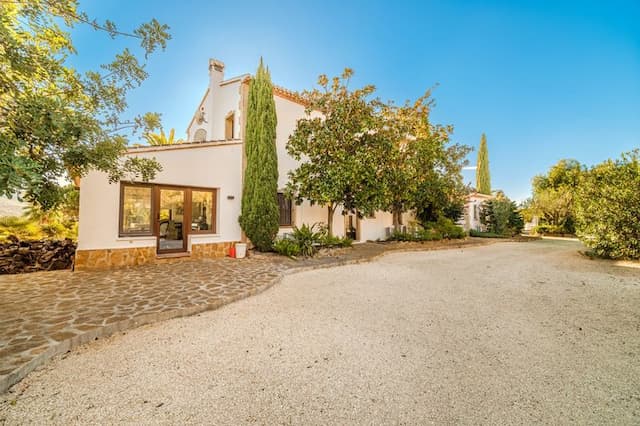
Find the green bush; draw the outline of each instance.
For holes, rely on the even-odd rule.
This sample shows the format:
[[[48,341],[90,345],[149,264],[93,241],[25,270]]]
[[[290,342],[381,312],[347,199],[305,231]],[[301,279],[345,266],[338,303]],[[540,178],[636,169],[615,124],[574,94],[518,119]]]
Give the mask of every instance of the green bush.
[[[285,238],[274,241],[276,242],[273,245],[273,250],[277,253],[286,256],[291,257],[295,257],[299,255],[301,251],[299,246],[294,240]]]
[[[507,236],[519,235],[524,227],[524,220],[515,203],[507,198],[503,197],[489,200],[483,203],[481,218],[481,223],[486,226],[489,232]]]
[[[465,238],[466,234],[463,228],[457,225],[450,219],[444,217],[440,217],[433,227],[434,230],[442,236],[442,238],[449,239],[458,239]]]
[[[507,238],[507,236],[503,234],[498,234],[490,232],[485,232],[473,230],[469,231],[470,236],[474,237],[487,238]]]
[[[415,236],[415,241],[435,241],[443,239],[442,233],[438,230],[430,228],[421,228],[416,231]]]
[[[320,243],[322,247],[351,247],[353,242],[350,238],[346,237],[341,237],[331,236],[327,234],[320,239]]]
[[[416,241],[416,237],[412,234],[411,233],[394,230],[391,234],[388,239],[388,241],[399,241],[403,242],[410,241]]]
[[[532,233],[538,235],[544,235],[551,234],[549,235],[558,234],[562,234],[566,233],[563,226],[546,224],[542,224],[537,226],[532,229]]]
[[[275,241],[273,245],[273,250],[279,254],[294,257],[300,255],[308,257],[313,256],[319,248],[326,247],[352,247],[352,240],[346,237],[329,236],[325,224],[317,224],[311,225],[303,224],[300,228],[294,227],[293,232],[290,236]]]
[[[36,240],[48,238],[55,239],[63,239],[68,238],[74,240],[77,238],[77,222],[73,221],[68,221],[62,222],[57,218],[49,218],[48,222],[41,224],[38,221],[26,216],[21,217],[11,216],[0,217],[0,242],[7,241],[8,237],[13,235],[22,240]]]
[[[324,231],[320,226],[320,231],[316,231],[319,225],[315,224],[311,226],[304,224],[300,228],[296,227],[293,228],[293,232],[291,238],[293,239],[300,249],[300,254],[304,256],[313,256],[321,243],[322,239],[324,236]]]
[[[462,227],[456,225],[452,220],[445,217],[441,217],[435,222],[429,222],[412,232],[406,232],[394,231],[387,240],[394,241],[435,241],[445,239],[457,239],[466,237],[466,234]]]
[[[578,186],[575,202],[577,225],[577,234],[584,244],[591,248],[595,255],[608,258],[635,259],[640,258],[640,150],[635,150],[629,153],[623,154],[620,160],[609,160],[595,166],[585,173]]]

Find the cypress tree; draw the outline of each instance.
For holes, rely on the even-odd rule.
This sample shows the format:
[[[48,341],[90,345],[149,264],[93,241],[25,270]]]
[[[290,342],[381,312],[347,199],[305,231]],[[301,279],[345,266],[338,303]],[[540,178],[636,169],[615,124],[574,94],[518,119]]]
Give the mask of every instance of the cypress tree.
[[[483,194],[491,195],[491,189],[489,165],[488,151],[486,137],[483,132],[481,139],[477,160],[476,175],[476,191]]]
[[[277,199],[277,191],[278,173],[276,143],[276,127],[277,121],[273,89],[269,70],[265,68],[261,59],[257,72],[251,83],[248,96],[247,119],[245,131],[245,140],[246,168],[244,172],[244,183],[241,207],[240,225],[247,236],[257,249],[261,251],[270,251],[274,240],[279,228],[279,209]]]

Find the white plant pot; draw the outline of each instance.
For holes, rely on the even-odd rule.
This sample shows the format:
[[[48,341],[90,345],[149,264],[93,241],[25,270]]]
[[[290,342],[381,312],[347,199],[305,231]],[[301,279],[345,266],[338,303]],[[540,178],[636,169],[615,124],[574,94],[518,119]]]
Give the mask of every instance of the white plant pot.
[[[236,258],[245,258],[246,254],[246,251],[247,247],[246,243],[237,243],[235,244],[236,254]]]

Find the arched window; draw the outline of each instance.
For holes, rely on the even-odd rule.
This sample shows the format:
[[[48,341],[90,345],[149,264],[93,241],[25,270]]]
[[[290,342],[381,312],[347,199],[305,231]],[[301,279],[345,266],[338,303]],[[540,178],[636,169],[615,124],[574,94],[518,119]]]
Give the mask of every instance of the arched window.
[[[205,129],[199,129],[195,132],[194,137],[194,141],[197,142],[202,142],[206,141],[207,134]]]

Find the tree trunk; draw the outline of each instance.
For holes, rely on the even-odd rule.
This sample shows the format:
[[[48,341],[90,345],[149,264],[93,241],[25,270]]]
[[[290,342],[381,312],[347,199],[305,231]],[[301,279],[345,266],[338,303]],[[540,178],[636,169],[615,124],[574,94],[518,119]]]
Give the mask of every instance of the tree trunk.
[[[402,212],[399,208],[394,208],[392,212],[392,218],[394,230],[398,232],[400,231],[400,228],[403,223],[402,222]]]
[[[329,236],[332,237],[333,235],[333,217],[335,210],[335,205],[331,204],[327,206],[327,231]]]

